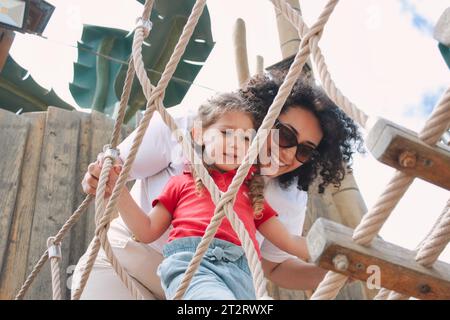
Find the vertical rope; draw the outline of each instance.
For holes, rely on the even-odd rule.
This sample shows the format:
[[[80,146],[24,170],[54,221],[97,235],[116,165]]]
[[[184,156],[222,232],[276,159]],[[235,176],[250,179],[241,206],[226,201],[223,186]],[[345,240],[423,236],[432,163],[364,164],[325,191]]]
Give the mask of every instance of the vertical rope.
[[[65,236],[72,227],[79,219],[86,210],[89,205],[94,198],[92,195],[88,195],[77,209],[58,232],[54,238],[54,243],[61,243]],[[31,285],[48,259],[48,248],[42,255],[30,273],[19,291],[16,295],[15,300],[22,300]]]
[[[415,258],[417,262],[426,267],[431,267],[435,262],[443,251],[450,240],[450,200],[449,198],[442,213],[441,218],[438,224],[433,231],[425,240],[422,245],[419,249]]]
[[[61,291],[60,270],[60,260],[62,259],[61,254],[61,249],[60,244],[56,245],[53,236],[47,239],[48,255],[50,260],[51,268],[51,272],[53,300],[61,300]]]

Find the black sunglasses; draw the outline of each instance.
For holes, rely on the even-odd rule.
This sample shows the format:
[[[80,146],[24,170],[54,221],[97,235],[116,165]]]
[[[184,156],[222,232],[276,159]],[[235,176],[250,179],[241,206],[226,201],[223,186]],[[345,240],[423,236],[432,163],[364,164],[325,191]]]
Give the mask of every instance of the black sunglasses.
[[[288,148],[297,147],[295,155],[297,160],[302,163],[316,159],[319,155],[319,153],[315,148],[310,145],[303,143],[298,144],[297,139],[297,135],[288,125],[284,124],[277,119],[275,122],[275,129],[278,129],[278,141],[275,141],[279,147],[284,148]],[[277,137],[277,135],[274,136]]]

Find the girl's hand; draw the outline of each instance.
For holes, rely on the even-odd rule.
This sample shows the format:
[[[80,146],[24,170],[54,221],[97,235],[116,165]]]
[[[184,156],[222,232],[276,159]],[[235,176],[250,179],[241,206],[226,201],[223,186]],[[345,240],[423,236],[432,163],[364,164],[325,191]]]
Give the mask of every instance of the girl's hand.
[[[95,195],[97,190],[98,182],[102,167],[103,161],[103,153],[99,153],[96,161],[89,164],[87,172],[86,172],[82,181],[82,188],[85,193]],[[110,178],[107,184],[105,195],[106,197],[110,196],[117,179],[122,164],[122,160],[118,159],[116,164],[110,172]]]

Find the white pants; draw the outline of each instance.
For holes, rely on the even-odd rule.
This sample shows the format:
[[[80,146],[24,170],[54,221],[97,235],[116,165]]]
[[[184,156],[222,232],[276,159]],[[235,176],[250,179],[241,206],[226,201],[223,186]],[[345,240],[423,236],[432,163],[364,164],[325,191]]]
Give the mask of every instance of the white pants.
[[[138,283],[138,288],[145,298],[150,300],[159,299],[165,299],[164,292],[161,286],[160,280],[156,273],[157,268],[163,259],[163,255],[146,244],[138,243],[131,239],[131,235],[127,229],[115,218],[111,223],[108,235],[113,251],[118,260],[122,266]],[[108,260],[104,251],[100,249],[87,283],[81,296],[81,299],[88,300],[118,300],[133,299],[132,295],[115,272]],[[85,263],[87,258],[86,254],[80,258],[74,272],[72,279],[72,293],[75,288],[79,287],[82,267]]]

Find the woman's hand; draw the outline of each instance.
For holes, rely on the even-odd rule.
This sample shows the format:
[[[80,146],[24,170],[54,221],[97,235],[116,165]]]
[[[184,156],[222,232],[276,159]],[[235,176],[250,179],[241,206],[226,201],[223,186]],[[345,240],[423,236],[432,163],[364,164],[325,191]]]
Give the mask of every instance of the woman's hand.
[[[102,167],[103,163],[104,153],[99,153],[95,162],[90,163],[82,181],[82,188],[85,193],[95,195],[98,186],[98,182]],[[106,187],[105,196],[108,197],[110,196],[120,173],[122,165],[122,160],[118,159],[113,167],[110,171],[109,178]]]

